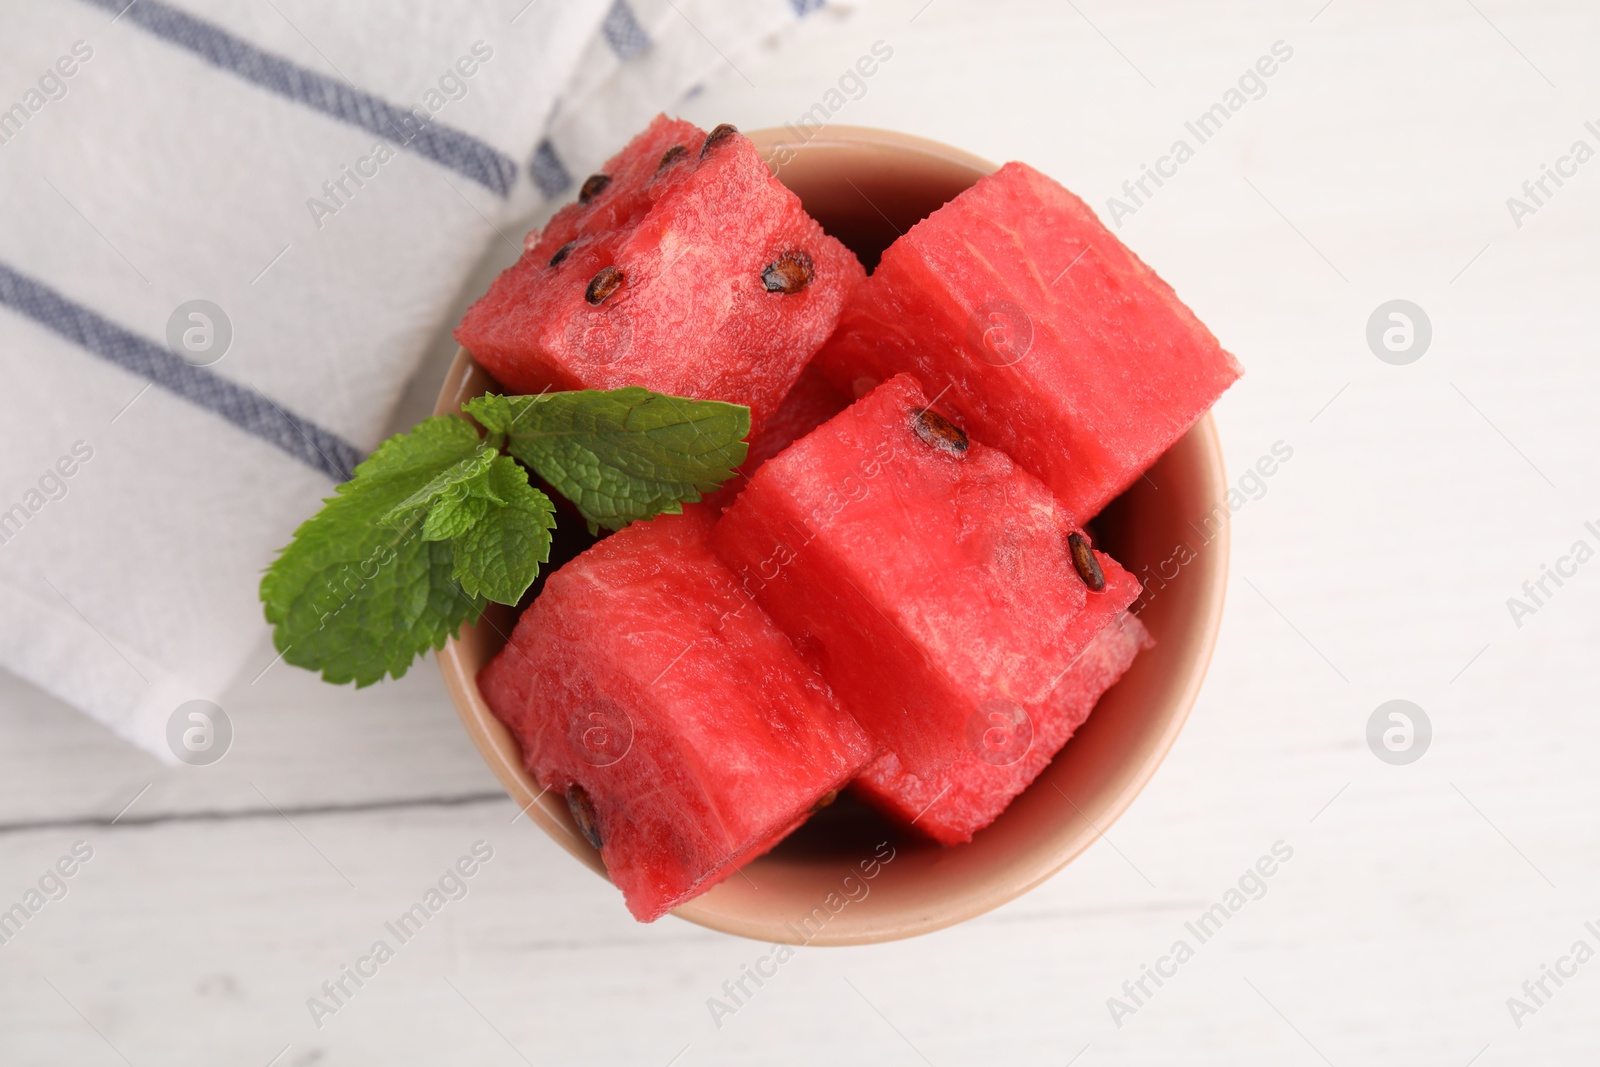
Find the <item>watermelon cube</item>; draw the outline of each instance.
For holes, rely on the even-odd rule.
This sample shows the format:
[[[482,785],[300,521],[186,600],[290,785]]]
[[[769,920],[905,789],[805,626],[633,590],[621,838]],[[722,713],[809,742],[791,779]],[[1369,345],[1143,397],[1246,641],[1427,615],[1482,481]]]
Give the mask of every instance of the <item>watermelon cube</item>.
[[[1137,617],[1124,613],[1100,631],[1044,701],[1034,707],[1026,724],[1002,716],[992,720],[982,748],[968,753],[944,770],[922,778],[906,772],[894,752],[886,752],[867,767],[851,787],[859,796],[898,822],[949,846],[970,841],[977,831],[989,825],[1015,797],[1030,785],[1089,715],[1102,695],[1123,675],[1139,652],[1155,643]],[[1026,731],[1026,738],[1015,736],[1020,728]]]
[[[708,135],[691,124],[659,118],[585,185],[579,202],[558,213],[532,247],[468,310],[455,336],[504,387],[517,392],[640,385],[665,393],[746,404],[751,408],[753,433],[776,408],[810,358],[833,331],[845,299],[866,277],[855,256],[807,215],[796,196],[774,178],[751,141],[725,125]]]
[[[1000,452],[971,439],[934,409],[914,378],[901,374],[762,465],[713,531],[712,546],[754,598],[817,666],[846,707],[909,772],[924,776],[942,770],[980,741],[992,714],[1024,716],[1050,699],[1057,682],[1093,637],[1134,600],[1140,583],[1108,557],[1093,551],[1045,486]]]
[[[527,767],[543,788],[566,795],[578,824],[601,852],[609,873],[635,917],[648,922],[710,887],[779,841],[874,756],[872,743],[770,621],[744,597],[706,545],[715,512],[692,506],[683,513],[637,523],[601,541],[553,574],[539,597],[521,616],[509,643],[479,675],[479,688],[492,711],[518,736]]]
[[[1243,370],[1164,282],[1099,222],[1089,207],[1057,183],[1025,164],[1010,163],[968,189],[913,227],[887,250],[871,278],[847,304],[838,331],[817,362],[836,384],[857,394],[900,371],[914,372],[974,436],[1004,451],[1051,487],[1068,514],[1085,522],[1133,481],[1201,417]]]

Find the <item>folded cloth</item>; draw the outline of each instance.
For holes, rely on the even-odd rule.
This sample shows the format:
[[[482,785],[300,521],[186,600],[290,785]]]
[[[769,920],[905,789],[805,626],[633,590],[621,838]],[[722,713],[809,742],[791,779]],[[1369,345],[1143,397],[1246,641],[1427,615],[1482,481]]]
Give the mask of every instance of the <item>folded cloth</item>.
[[[0,100],[0,619],[0,663],[167,760],[166,721],[187,700],[216,698],[237,676],[269,666],[256,583],[276,551],[380,437],[401,390],[490,242],[517,243],[516,220],[562,196],[659,110],[670,110],[707,76],[738,76],[737,56],[816,7],[820,0],[346,0],[335,6],[311,0],[83,0],[0,7],[0,67],[12,75]]]

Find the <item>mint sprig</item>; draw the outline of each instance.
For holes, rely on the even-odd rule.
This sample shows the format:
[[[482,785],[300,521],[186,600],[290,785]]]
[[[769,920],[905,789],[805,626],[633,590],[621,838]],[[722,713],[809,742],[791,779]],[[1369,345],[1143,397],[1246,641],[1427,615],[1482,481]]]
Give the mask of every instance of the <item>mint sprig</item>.
[[[634,387],[607,391],[587,390],[528,397],[483,396],[463,406],[488,432],[483,438],[465,418],[437,415],[384,442],[295,534],[263,576],[259,592],[283,660],[319,672],[328,682],[364,685],[403,675],[417,656],[442,644],[492,602],[516,605],[549,558],[556,513],[549,497],[531,483],[525,463],[577,506],[593,532],[680,510],[724,482],[746,457],[749,409],[738,405],[674,397]]]

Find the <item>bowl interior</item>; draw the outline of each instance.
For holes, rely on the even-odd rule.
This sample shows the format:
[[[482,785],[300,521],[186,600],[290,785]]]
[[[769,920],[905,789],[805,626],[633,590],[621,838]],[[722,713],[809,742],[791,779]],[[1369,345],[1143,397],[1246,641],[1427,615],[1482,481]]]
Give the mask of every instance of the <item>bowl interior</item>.
[[[845,945],[905,937],[941,928],[996,907],[1039,883],[1093,843],[1133,800],[1172,745],[1198,692],[1219,626],[1228,557],[1226,482],[1215,426],[1208,414],[1094,522],[1096,542],[1147,585],[1139,615],[1157,642],[1102,699],[1095,712],[1034,784],[969,845],[947,849],[901,833],[845,794],[772,852],[673,914],[706,926],[764,941]],[[778,175],[828,231],[850,246],[870,267],[895,237],[995,167],[985,161],[933,142],[883,131],[835,126],[801,144],[779,129],[752,133]],[[463,723],[496,776],[532,821],[603,877],[601,857],[575,833],[563,797],[544,795],[522,766],[517,741],[487,708],[476,688],[475,675],[503,646],[515,620],[510,609],[494,609],[439,653],[440,666]],[[439,398],[438,412],[457,411],[461,402],[496,386],[464,351],[458,354]],[[863,862],[876,876],[863,879]]]

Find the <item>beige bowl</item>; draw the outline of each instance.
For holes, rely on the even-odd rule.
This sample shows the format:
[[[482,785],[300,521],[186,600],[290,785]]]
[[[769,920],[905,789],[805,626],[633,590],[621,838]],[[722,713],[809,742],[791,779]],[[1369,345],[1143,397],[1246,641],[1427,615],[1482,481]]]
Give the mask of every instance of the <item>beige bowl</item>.
[[[1158,641],[1101,700],[1094,714],[1030,788],[970,844],[949,849],[900,835],[847,797],[818,815],[780,847],[673,914],[698,924],[762,941],[815,944],[882,942],[937,930],[993,909],[1042,882],[1095,842],[1137,796],[1172,746],[1199,691],[1219,628],[1228,559],[1226,479],[1215,426],[1209,414],[1094,522],[1098,543],[1151,588],[1139,616]],[[751,133],[787,185],[827,230],[854,248],[870,267],[897,234],[995,168],[981,159],[931,141],[879,130],[834,126],[801,143],[782,130]],[[523,767],[517,742],[486,706],[475,685],[476,674],[502,647],[513,619],[504,610],[465,630],[438,654],[445,682],[467,731],[510,796],[542,830],[603,878],[602,858],[576,834],[563,797],[544,794]],[[443,414],[496,385],[464,350],[451,367],[436,409]]]

